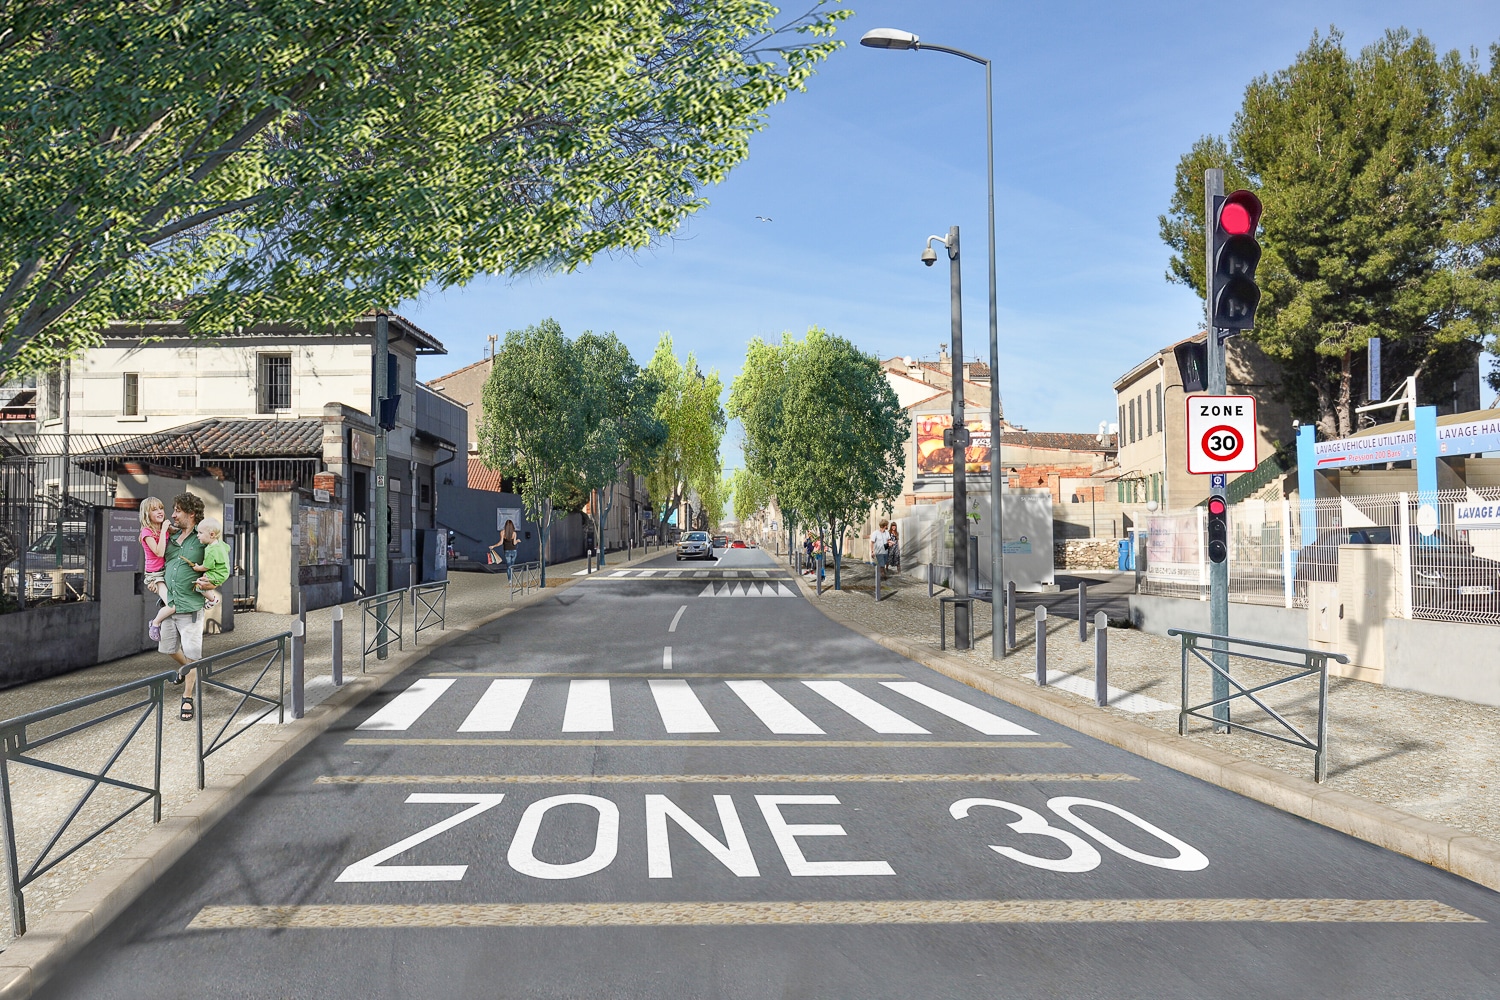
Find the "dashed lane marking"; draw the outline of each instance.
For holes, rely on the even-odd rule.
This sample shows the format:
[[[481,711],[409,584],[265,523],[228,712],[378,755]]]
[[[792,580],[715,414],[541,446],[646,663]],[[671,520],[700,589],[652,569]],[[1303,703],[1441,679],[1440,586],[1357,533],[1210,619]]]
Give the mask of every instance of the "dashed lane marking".
[[[504,746],[581,747],[594,746],[643,747],[818,748],[1046,749],[1071,749],[1070,745],[1062,742],[1040,741],[925,741],[881,740],[745,740],[723,739],[536,739],[514,738],[373,738],[356,737],[346,740],[346,745],[369,746]]]
[[[188,930],[283,929],[665,926],[1108,923],[1209,923],[1232,922],[1283,923],[1484,923],[1481,919],[1431,899],[1304,899],[1182,898],[1172,899],[934,900],[476,904],[327,904],[268,906],[211,906],[200,909],[188,926]]]
[[[316,778],[316,784],[428,785],[507,784],[524,785],[553,784],[694,784],[873,783],[959,783],[1132,782],[1140,780],[1132,775],[1120,773],[993,773],[971,774],[896,773],[857,774],[686,774],[470,775],[329,775]]]

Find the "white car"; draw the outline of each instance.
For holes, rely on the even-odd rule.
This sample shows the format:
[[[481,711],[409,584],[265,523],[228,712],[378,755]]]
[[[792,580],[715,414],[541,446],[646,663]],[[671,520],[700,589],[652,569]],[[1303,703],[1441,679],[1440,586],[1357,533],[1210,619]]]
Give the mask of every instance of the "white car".
[[[676,547],[676,557],[678,561],[685,559],[714,559],[710,537],[706,531],[690,531],[679,540]]]

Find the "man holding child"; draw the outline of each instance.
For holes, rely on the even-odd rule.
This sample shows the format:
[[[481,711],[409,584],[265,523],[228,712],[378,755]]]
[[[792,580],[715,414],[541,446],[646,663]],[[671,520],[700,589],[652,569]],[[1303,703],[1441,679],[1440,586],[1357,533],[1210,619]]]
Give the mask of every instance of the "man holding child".
[[[204,520],[204,501],[189,492],[174,497],[172,520],[176,531],[169,537],[164,555],[167,601],[176,611],[162,622],[158,650],[173,657],[180,667],[185,684],[179,718],[193,720],[196,691],[196,672],[185,668],[202,657],[205,604],[204,590],[220,587],[228,577],[227,560],[207,559],[209,545],[217,541],[212,530],[218,523],[212,519]],[[207,571],[200,573],[197,566],[204,566]]]

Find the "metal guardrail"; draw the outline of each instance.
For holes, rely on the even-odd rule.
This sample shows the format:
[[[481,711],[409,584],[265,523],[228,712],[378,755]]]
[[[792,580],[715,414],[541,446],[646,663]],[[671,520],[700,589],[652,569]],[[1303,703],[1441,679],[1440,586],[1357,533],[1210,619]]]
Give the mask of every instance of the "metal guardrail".
[[[415,646],[421,632],[433,626],[446,630],[446,602],[449,581],[443,580],[438,582],[414,585],[409,590],[413,619],[412,635]]]
[[[510,595],[513,599],[517,593],[524,595],[528,589],[537,589],[540,585],[541,562],[537,561],[519,563],[512,567],[512,572],[510,578]]]
[[[1188,717],[1196,717],[1230,729],[1240,729],[1313,751],[1315,755],[1314,781],[1322,782],[1327,775],[1327,726],[1328,660],[1349,663],[1348,656],[1326,651],[1293,647],[1181,629],[1168,629],[1168,635],[1181,637],[1182,690],[1179,717],[1179,735],[1186,735]],[[1318,689],[1316,737],[1310,737],[1256,695],[1262,692],[1306,678],[1316,678]],[[1189,704],[1188,687],[1190,658],[1209,667],[1212,674],[1222,679],[1234,690],[1226,696],[1195,705]],[[1242,684],[1229,671],[1230,658],[1291,669],[1297,672],[1249,688]],[[1230,704],[1237,699],[1246,699],[1272,718],[1285,733],[1270,732],[1230,720]],[[1272,656],[1268,653],[1290,654],[1296,658]]]
[[[404,650],[404,639],[403,635],[405,591],[391,591],[361,599],[356,603],[361,613],[361,671],[364,672],[367,658],[373,651],[379,659],[384,659],[393,636],[400,650]],[[373,640],[369,637],[369,627],[372,620],[375,624],[375,636]],[[395,604],[394,625],[392,625],[391,605]]]
[[[275,710],[278,723],[285,722],[285,700],[287,653],[294,633],[288,631],[207,657],[179,668],[176,677],[183,680],[190,671],[196,673],[196,679],[197,783],[200,790],[205,787],[205,760]],[[208,692],[211,688],[238,696],[238,701],[210,740],[205,745],[204,720],[208,713]],[[220,677],[248,665],[251,670],[260,667],[248,685],[235,684]],[[277,684],[274,698],[257,691],[273,666],[277,667]],[[231,733],[230,728],[252,701],[265,708],[253,717],[245,716],[242,724]]]
[[[24,891],[28,885],[150,801],[153,805],[153,823],[161,820],[161,758],[164,687],[176,677],[169,671],[0,722],[0,808],[3,818],[9,874],[12,923],[17,936],[26,933]],[[88,780],[89,784],[35,859],[23,868],[18,855],[10,770],[14,763]],[[31,756],[35,750],[133,712],[138,713],[128,731],[96,771],[76,768]],[[101,784],[135,793],[141,796],[65,851],[53,856],[53,851]],[[155,743],[153,777],[151,787],[110,776],[109,772],[154,712],[155,718]],[[33,739],[31,730],[39,724],[88,707],[137,692],[141,695],[127,706],[110,709],[95,717]]]

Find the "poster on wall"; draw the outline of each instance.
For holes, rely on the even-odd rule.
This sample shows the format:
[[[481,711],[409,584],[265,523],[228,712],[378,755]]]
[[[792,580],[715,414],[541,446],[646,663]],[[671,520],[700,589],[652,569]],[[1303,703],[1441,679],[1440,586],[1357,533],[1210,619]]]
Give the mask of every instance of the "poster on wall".
[[[373,467],[375,463],[375,454],[376,446],[375,437],[372,433],[350,429],[349,456],[350,464],[368,467]]]
[[[1204,528],[1197,509],[1186,513],[1152,516],[1148,520],[1147,557],[1146,579],[1165,582],[1198,583],[1203,580],[1206,570],[1202,549]]]
[[[109,511],[106,572],[137,572],[141,570],[143,551],[139,536],[142,530],[138,512],[131,510],[113,510]]]
[[[954,449],[944,443],[944,432],[952,426],[952,414],[924,414],[915,416],[917,440],[917,475],[952,476],[954,467]],[[965,422],[970,434],[970,442],[965,451],[965,468],[968,473],[988,473],[990,466],[991,438],[987,414],[968,418]]]
[[[518,533],[522,530],[524,520],[522,508],[497,508],[497,532],[502,531],[507,520],[513,522],[515,529]]]
[[[305,566],[339,564],[344,564],[344,510],[338,509],[301,508],[299,519],[299,564]]]

